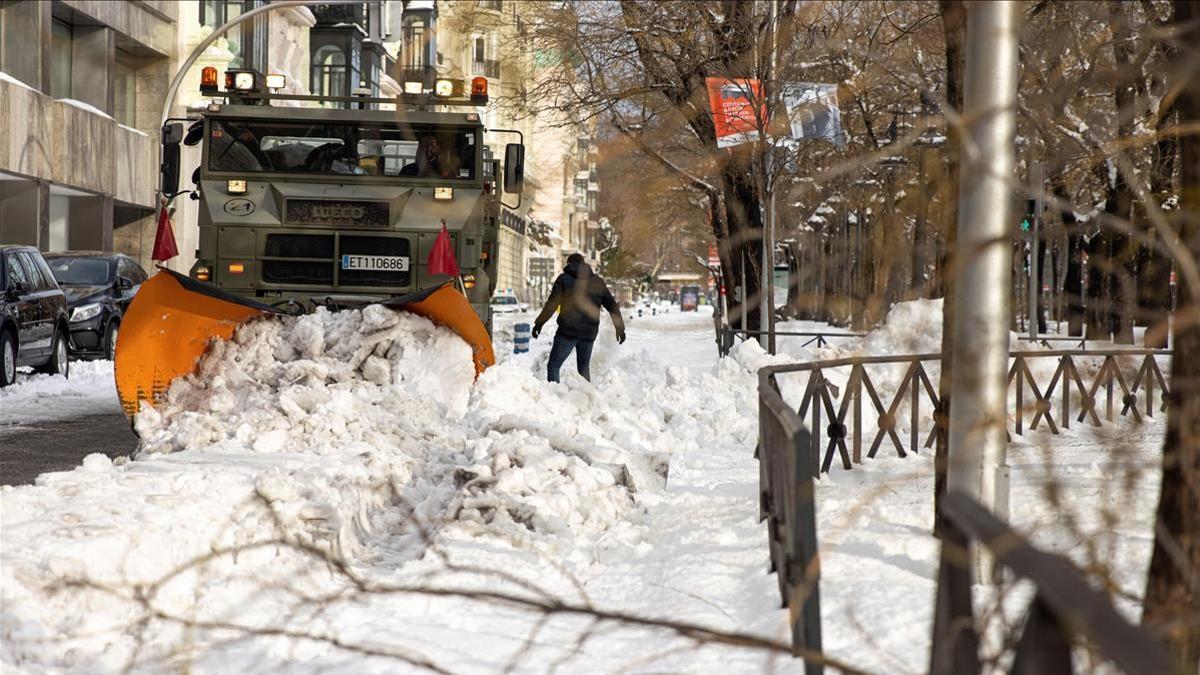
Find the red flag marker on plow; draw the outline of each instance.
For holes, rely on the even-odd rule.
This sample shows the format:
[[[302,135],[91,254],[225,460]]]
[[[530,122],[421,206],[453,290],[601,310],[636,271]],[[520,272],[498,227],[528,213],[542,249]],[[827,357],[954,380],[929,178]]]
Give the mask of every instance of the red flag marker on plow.
[[[156,234],[151,259],[155,261],[164,262],[178,255],[178,251],[166,205],[164,204],[160,208]]]
[[[451,239],[444,219],[441,230],[430,251],[427,261],[427,266],[429,275],[440,274],[445,274],[456,277],[460,275],[460,269],[455,256]]]

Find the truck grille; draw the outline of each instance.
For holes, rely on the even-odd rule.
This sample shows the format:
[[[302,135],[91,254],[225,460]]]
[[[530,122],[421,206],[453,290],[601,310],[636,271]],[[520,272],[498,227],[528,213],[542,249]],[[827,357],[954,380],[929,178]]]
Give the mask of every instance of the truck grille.
[[[263,257],[270,258],[290,258],[325,259],[329,262],[310,260],[264,260],[262,264],[263,281],[270,283],[332,286],[334,277],[333,259],[335,258],[335,237],[330,235],[267,234]]]
[[[411,257],[409,239],[405,237],[377,236],[286,234],[267,234],[261,266],[263,281],[267,283],[334,287],[335,270],[344,254],[360,254],[409,257],[410,271],[352,270],[338,269],[338,287],[405,287],[410,284],[411,270],[418,262]]]

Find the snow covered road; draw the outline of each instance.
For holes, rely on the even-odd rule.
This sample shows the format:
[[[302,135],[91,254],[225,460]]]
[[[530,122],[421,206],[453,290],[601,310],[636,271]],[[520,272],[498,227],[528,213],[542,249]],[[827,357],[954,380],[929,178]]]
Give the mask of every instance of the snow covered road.
[[[568,361],[562,386],[543,382],[552,323],[527,355],[511,355],[511,324],[530,317],[507,317],[495,332],[502,361],[473,385],[465,343],[421,319],[371,310],[255,325],[205,363],[202,376],[175,386],[168,403],[140,423],[145,440],[139,459],[129,462],[94,455],[73,471],[43,475],[35,486],[0,488],[0,662],[6,672],[156,672],[389,672],[434,668],[455,671],[801,672],[802,663],[760,650],[695,642],[665,629],[594,619],[566,611],[531,611],[530,606],[581,607],[786,641],[787,629],[758,516],[755,369],[772,359],[750,344],[718,363],[709,315],[672,313],[630,319],[628,343],[618,346],[605,322],[593,362],[594,386],[579,379]],[[831,656],[874,672],[921,672],[926,668],[936,548],[931,536],[932,460],[927,453],[904,459],[885,455],[849,472],[836,470],[818,485],[825,645]],[[1013,445],[1013,520],[1043,544],[1110,573],[1116,586],[1137,596],[1146,560],[1160,422],[1099,433],[1079,428],[1060,438],[1029,436]],[[867,339],[819,350],[784,344],[797,357],[921,348],[936,318],[927,307],[910,308],[903,323]],[[1066,518],[1048,518],[1047,506],[1064,484],[1072,489]]]

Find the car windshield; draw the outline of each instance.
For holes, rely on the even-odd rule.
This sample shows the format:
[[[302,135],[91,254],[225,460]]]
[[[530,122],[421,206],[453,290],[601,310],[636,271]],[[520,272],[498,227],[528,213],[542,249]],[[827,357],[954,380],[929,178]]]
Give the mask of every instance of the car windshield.
[[[210,170],[236,172],[269,172],[438,178],[444,180],[468,181],[476,179],[477,160],[475,128],[408,124],[249,122],[238,120],[212,119],[209,126],[208,165]]]
[[[50,257],[47,261],[56,280],[63,285],[104,285],[108,283],[110,268],[110,261],[104,258],[88,258]]]

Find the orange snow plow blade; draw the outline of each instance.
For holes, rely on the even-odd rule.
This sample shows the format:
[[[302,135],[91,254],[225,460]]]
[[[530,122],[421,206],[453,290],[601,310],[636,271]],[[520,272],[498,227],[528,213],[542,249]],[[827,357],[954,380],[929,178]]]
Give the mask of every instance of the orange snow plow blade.
[[[192,372],[214,338],[229,339],[240,324],[250,319],[275,313],[271,308],[247,302],[205,287],[183,275],[161,268],[159,272],[142,284],[122,320],[114,361],[116,388],[124,412],[132,419],[142,401],[157,402],[175,378]]]
[[[123,318],[116,350],[114,367],[117,392],[124,411],[132,420],[142,401],[157,402],[176,378],[192,373],[214,339],[229,339],[240,324],[255,318],[282,314],[272,307],[226,293],[167,269],[161,270],[142,285]],[[384,302],[391,308],[414,313],[453,330],[471,346],[477,375],[495,362],[490,335],[465,297],[448,284]]]

